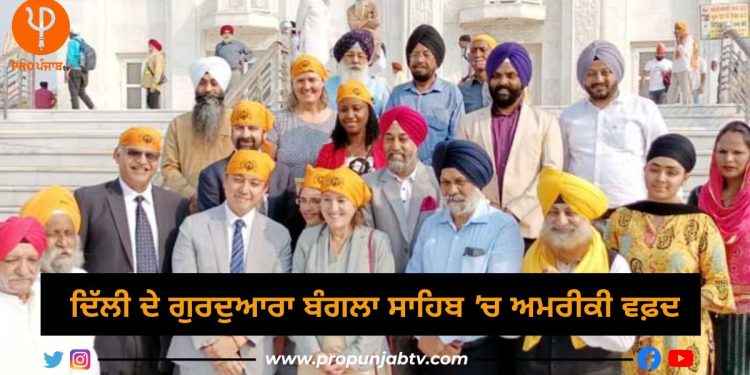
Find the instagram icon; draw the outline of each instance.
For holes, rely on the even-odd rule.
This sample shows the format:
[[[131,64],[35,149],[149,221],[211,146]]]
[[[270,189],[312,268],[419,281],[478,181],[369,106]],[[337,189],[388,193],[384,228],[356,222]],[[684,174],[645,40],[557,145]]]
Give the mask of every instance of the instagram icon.
[[[75,349],[70,351],[70,368],[73,370],[88,370],[90,367],[90,354],[89,350],[85,349]]]

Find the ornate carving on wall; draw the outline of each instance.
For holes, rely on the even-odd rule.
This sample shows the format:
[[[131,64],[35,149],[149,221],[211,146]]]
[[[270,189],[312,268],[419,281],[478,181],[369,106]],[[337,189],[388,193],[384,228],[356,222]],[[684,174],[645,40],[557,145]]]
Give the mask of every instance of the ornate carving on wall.
[[[409,19],[410,30],[412,30],[421,24],[434,24],[433,15],[433,0],[413,0],[409,2],[410,4],[410,21]]]

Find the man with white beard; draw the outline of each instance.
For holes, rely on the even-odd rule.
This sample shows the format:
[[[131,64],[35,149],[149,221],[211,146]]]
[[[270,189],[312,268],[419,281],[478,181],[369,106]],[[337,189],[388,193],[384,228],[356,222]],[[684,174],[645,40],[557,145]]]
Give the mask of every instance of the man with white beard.
[[[439,181],[442,197],[447,206],[429,217],[422,226],[406,269],[406,273],[520,273],[524,247],[518,223],[509,215],[491,206],[480,190],[489,183],[493,175],[493,164],[488,154],[477,144],[464,140],[452,140],[437,144],[432,155],[432,165]],[[417,336],[417,348],[427,356],[440,355],[467,355],[469,364],[462,366],[426,366],[420,374],[494,374],[503,373],[500,361],[480,361],[476,358],[494,358],[503,351],[511,350],[510,341],[490,336]]]
[[[46,233],[47,247],[40,262],[41,271],[45,273],[86,273],[83,269],[84,257],[78,232],[81,225],[81,214],[73,193],[62,186],[53,185],[43,189],[32,196],[23,206],[20,213],[20,217],[33,217],[43,225]]]
[[[201,171],[209,165],[229,155],[235,149],[231,137],[231,126],[230,121],[232,109],[223,107],[224,96],[231,78],[231,69],[228,63],[220,57],[213,56],[194,60],[189,68],[191,79],[195,87],[195,104],[192,111],[183,114],[173,119],[167,130],[161,164],[164,186],[190,200],[190,213],[197,213],[197,188]]]
[[[339,74],[328,79],[325,84],[331,109],[337,110],[336,98],[339,87],[344,81],[355,80],[364,84],[372,96],[374,109],[377,116],[380,117],[390,96],[390,91],[386,80],[382,77],[371,78],[369,64],[374,52],[374,40],[371,32],[365,29],[354,29],[343,35],[336,43],[333,50],[335,60],[337,61]]]
[[[592,226],[591,221],[599,217],[607,211],[609,201],[603,191],[585,179],[551,168],[545,167],[540,174],[538,185],[538,195],[545,218],[539,238],[530,248],[524,258],[522,266],[522,273],[631,273],[626,260],[614,250],[608,249],[597,230]],[[521,351],[517,354],[524,361],[517,361],[517,373],[533,375],[573,375],[620,374],[621,364],[614,358],[619,358],[634,344],[635,336],[525,336]],[[546,360],[534,361],[541,358],[565,358],[570,360],[562,361]]]

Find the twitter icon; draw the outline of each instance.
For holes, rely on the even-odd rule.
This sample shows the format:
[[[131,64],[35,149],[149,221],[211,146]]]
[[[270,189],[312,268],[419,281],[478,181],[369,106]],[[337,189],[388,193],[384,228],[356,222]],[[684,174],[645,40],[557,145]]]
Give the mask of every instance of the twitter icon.
[[[46,363],[46,368],[53,368],[57,367],[60,363],[62,359],[63,352],[59,351],[57,351],[52,355],[50,355],[46,353],[44,353],[44,359]]]

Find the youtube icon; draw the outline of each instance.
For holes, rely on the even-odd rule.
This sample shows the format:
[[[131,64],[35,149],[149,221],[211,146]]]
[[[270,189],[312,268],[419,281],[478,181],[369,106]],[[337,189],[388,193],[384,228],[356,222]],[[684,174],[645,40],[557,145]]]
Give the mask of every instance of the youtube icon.
[[[694,361],[694,353],[690,350],[670,350],[668,353],[668,365],[671,367],[689,367],[693,365]]]

